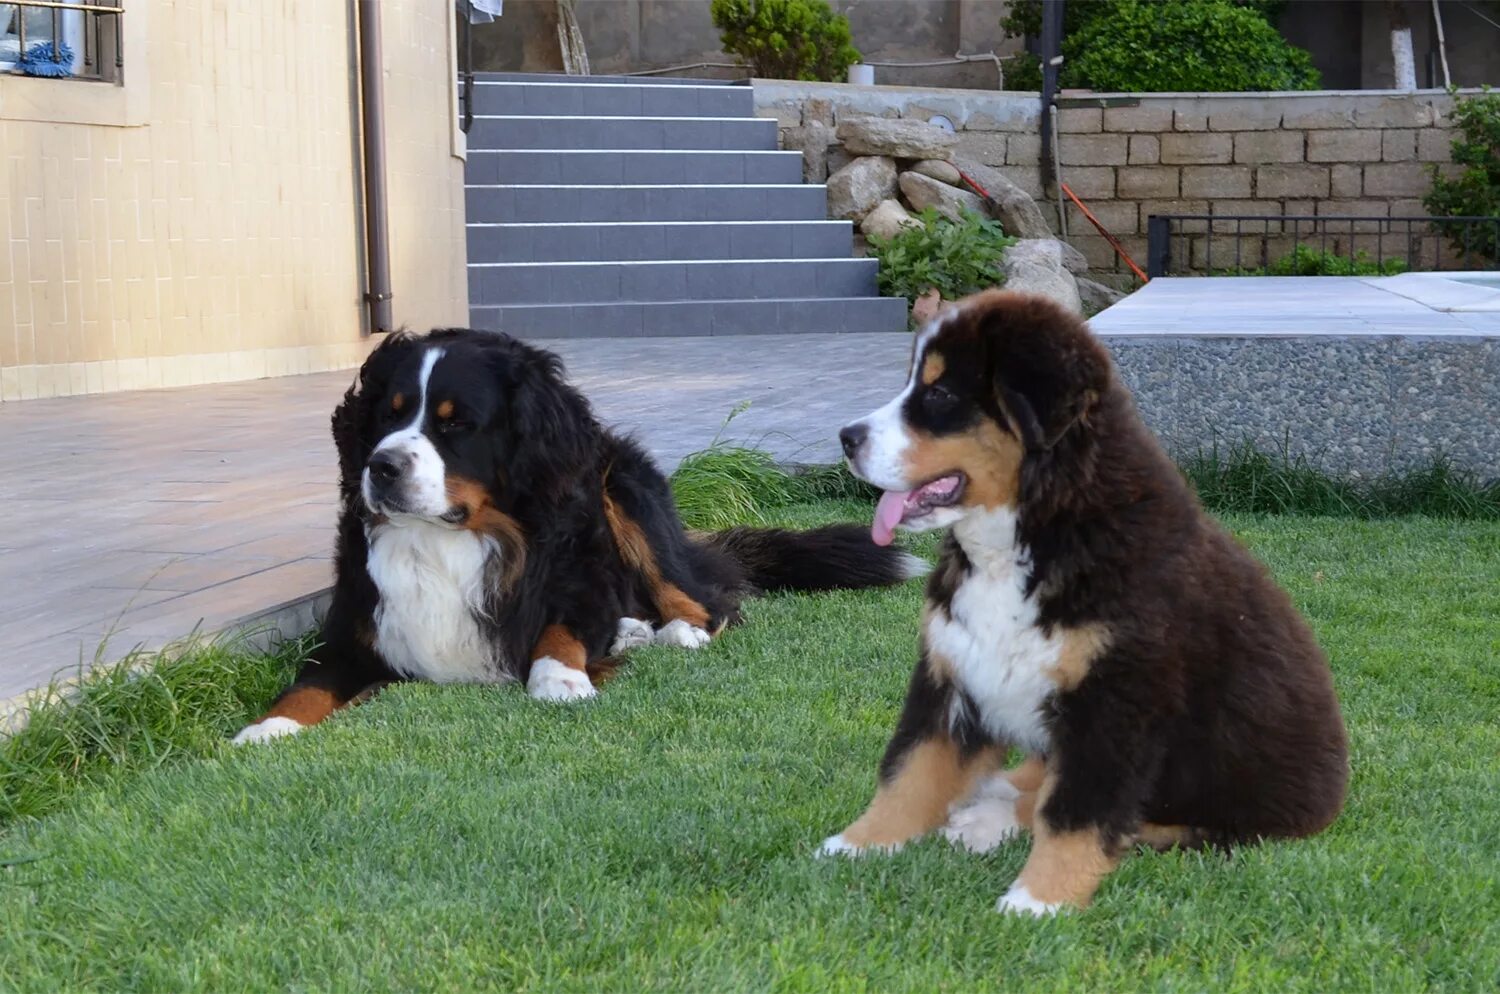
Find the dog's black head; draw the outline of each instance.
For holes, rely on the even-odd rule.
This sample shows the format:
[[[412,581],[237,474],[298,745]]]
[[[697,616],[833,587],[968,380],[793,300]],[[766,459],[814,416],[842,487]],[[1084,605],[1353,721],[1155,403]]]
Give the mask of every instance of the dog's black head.
[[[975,511],[1018,506],[1025,464],[1048,459],[1060,442],[1076,434],[1114,380],[1109,356],[1081,320],[1042,297],[990,291],[959,302],[936,317],[918,334],[907,388],[887,405],[843,430],[841,437],[853,473],[887,492],[877,509],[874,538],[884,544],[898,525],[919,531],[953,524]]]
[[[448,526],[491,530],[498,515],[508,519],[519,503],[558,500],[585,470],[598,429],[584,398],[564,382],[559,358],[500,334],[462,329],[441,329],[424,336],[394,333],[371,353],[332,419],[345,505],[369,517],[416,519]]]

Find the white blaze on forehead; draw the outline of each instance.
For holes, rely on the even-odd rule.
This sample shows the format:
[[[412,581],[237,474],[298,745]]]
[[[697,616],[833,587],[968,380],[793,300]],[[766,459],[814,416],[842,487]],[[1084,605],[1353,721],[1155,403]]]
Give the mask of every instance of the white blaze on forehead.
[[[423,431],[429,397],[429,385],[433,370],[445,353],[442,347],[431,347],[424,353],[418,381],[417,400],[412,420],[404,427],[388,434],[376,446],[374,452],[389,454],[407,465],[398,487],[403,513],[436,518],[449,510],[444,463],[432,442]],[[367,503],[372,503],[369,476],[366,470],[362,481]]]

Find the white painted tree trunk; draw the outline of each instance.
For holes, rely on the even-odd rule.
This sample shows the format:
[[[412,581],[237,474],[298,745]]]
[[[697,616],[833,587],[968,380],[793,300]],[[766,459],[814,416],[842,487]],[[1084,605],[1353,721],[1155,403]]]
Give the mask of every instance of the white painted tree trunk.
[[[1393,61],[1394,89],[1408,91],[1417,89],[1415,64],[1409,15],[1402,0],[1385,0],[1385,8],[1391,33],[1391,46]]]
[[[1416,68],[1410,27],[1392,30],[1391,37],[1394,77],[1394,89],[1408,91],[1417,89]]]

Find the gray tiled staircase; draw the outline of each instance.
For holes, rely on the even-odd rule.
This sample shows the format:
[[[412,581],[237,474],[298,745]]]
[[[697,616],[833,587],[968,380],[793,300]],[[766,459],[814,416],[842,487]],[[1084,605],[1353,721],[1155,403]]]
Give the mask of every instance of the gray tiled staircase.
[[[825,189],[801,183],[801,153],[777,151],[776,122],[753,117],[753,93],[748,86],[701,80],[553,76],[493,73],[476,76],[474,121],[467,140],[466,197],[471,324],[533,337],[594,337],[893,331],[906,329],[905,301],[877,296],[875,260],[850,258],[852,225],[826,219]]]

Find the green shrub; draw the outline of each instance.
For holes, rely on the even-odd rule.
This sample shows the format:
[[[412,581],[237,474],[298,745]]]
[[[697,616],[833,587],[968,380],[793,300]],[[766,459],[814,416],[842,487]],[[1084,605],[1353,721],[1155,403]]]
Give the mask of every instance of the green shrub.
[[[1215,92],[1303,90],[1318,88],[1321,79],[1307,52],[1289,45],[1258,12],[1221,0],[1199,0],[1166,4],[1118,0],[1107,13],[1091,18],[1081,32],[1064,42],[1063,84],[1105,91],[1136,92],[1166,91]]]
[[[1320,250],[1307,245],[1298,244],[1290,253],[1274,261],[1265,271],[1265,275],[1280,276],[1370,276],[1393,275],[1405,272],[1408,268],[1404,260],[1397,258],[1385,259],[1379,262],[1370,258],[1364,250],[1358,251],[1352,256],[1342,256],[1328,250]]]
[[[929,208],[916,215],[921,225],[904,228],[889,239],[873,237],[868,240],[879,263],[879,289],[884,296],[905,297],[909,304],[928,291],[936,289],[944,299],[954,299],[1004,282],[998,267],[1004,252],[1015,240],[1007,236],[998,222],[965,210],[957,223]]]
[[[1483,216],[1500,217],[1500,95],[1486,88],[1483,94],[1458,101],[1452,114],[1458,133],[1450,145],[1453,162],[1464,167],[1464,172],[1452,179],[1443,178],[1434,164],[1432,189],[1424,199],[1424,205],[1436,216]],[[1465,228],[1468,228],[1469,249],[1493,262],[1500,262],[1500,225],[1464,225],[1456,224],[1438,224],[1438,229],[1448,236],[1456,251],[1465,250]]]
[[[1061,85],[1120,92],[1298,90],[1316,88],[1321,80],[1307,53],[1287,43],[1270,22],[1285,4],[1280,0],[1095,0],[1065,5]],[[1041,27],[1041,0],[1016,0],[1001,23],[1008,36],[1039,35]],[[1035,61],[1016,60],[1014,67],[1008,66],[1005,84],[1008,89],[1032,89],[1040,87],[1040,68]]]
[[[725,51],[741,58],[758,77],[812,81],[843,81],[849,66],[861,61],[861,54],[852,44],[848,19],[834,12],[825,0],[712,0],[711,13],[714,24],[721,32],[721,42]]]

